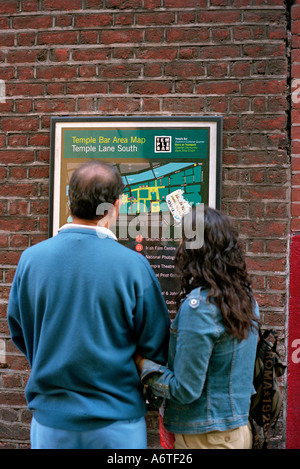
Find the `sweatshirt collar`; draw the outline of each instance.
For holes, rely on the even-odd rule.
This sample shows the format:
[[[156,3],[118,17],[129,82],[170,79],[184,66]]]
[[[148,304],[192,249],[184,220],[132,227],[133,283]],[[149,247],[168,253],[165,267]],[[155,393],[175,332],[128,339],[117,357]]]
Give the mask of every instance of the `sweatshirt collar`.
[[[74,228],[87,229],[95,231],[99,237],[100,238],[104,238],[108,237],[113,239],[117,241],[117,237],[115,235],[110,229],[96,225],[95,226],[79,224],[69,223],[68,223],[64,225],[58,230],[59,232],[65,229]]]

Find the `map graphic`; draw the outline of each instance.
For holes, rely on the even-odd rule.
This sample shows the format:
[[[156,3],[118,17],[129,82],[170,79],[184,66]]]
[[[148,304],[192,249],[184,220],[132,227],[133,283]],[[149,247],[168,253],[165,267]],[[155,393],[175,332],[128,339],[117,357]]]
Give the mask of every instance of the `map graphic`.
[[[126,186],[121,198],[120,213],[125,213],[129,215],[134,215],[145,212],[151,213],[166,210],[166,196],[172,192],[179,189],[183,190],[183,196],[192,206],[202,202],[201,189],[201,185],[203,177],[202,167],[201,163],[187,162],[168,162],[164,164],[161,162],[150,162],[145,163],[131,163],[119,164],[118,168]]]

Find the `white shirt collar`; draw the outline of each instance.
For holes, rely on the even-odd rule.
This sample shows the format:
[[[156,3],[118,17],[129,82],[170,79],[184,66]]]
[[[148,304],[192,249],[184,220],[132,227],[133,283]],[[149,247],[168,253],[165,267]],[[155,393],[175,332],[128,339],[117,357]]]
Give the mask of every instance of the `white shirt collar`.
[[[96,225],[94,225],[96,226],[71,223],[68,223],[59,228],[59,232],[64,229],[72,228],[76,228],[91,229],[97,232],[97,234],[100,238],[104,238],[109,237],[117,241],[117,237],[115,235],[110,229]]]

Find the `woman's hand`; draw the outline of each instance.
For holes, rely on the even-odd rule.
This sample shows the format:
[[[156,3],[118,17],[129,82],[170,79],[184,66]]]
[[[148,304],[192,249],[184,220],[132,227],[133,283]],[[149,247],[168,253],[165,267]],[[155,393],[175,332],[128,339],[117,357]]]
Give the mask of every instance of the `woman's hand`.
[[[134,360],[137,368],[139,372],[140,373],[141,373],[143,365],[145,359],[137,352],[134,355]]]

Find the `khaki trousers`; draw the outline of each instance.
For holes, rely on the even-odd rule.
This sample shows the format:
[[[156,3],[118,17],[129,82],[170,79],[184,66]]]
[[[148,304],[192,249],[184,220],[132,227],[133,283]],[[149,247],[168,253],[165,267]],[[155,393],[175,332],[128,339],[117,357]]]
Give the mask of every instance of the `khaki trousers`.
[[[200,434],[175,434],[175,449],[252,449],[252,433],[250,423],[248,425],[225,431],[216,431]]]

